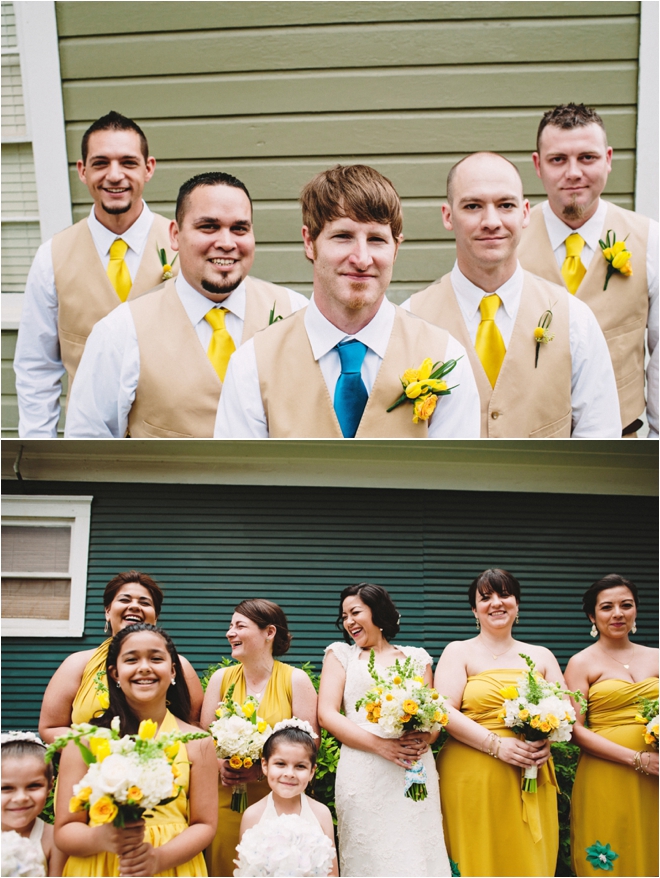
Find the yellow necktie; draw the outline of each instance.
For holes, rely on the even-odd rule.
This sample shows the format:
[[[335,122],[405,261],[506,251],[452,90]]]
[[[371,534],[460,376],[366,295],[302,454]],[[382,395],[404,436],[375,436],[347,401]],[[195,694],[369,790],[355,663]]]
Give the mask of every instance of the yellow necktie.
[[[128,246],[120,237],[112,243],[110,250],[110,259],[107,270],[107,274],[121,301],[125,302],[131,289],[132,283],[131,277],[128,268],[124,259]]]
[[[565,242],[566,248],[566,257],[561,269],[561,273],[568,290],[571,294],[575,294],[586,272],[586,269],[581,260],[580,256],[585,244],[584,239],[577,233],[573,233],[567,237]]]
[[[492,387],[494,387],[498,377],[506,351],[501,333],[494,321],[495,315],[502,302],[499,296],[493,294],[483,297],[480,303],[481,322],[478,327],[476,336],[475,347],[477,353]]]
[[[233,339],[225,327],[225,315],[228,309],[222,308],[212,308],[204,317],[214,330],[207,352],[209,359],[221,381],[224,381],[229,359],[236,349]]]

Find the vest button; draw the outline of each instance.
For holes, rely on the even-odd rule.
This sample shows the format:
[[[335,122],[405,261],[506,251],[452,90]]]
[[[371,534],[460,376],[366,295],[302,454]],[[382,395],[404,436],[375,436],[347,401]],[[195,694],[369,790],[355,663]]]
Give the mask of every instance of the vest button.
[[[494,410],[491,414],[491,418],[496,419],[499,417],[499,412],[495,411]]]

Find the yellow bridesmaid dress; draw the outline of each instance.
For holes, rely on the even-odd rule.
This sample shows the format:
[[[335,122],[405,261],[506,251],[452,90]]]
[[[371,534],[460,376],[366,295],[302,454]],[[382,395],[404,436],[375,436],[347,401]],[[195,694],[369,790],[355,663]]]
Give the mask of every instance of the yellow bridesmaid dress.
[[[627,766],[602,759],[583,751],[580,756],[571,800],[571,844],[572,866],[576,876],[594,876],[600,872],[587,861],[586,849],[598,842],[604,846],[608,844],[619,857],[611,862],[612,870],[605,873],[615,876],[659,876],[658,843],[658,777],[644,775]],[[588,724],[591,731],[634,751],[653,750],[644,740],[645,727],[634,721],[641,698],[658,699],[658,678],[648,678],[637,683],[613,679],[598,682],[589,688]]]
[[[552,760],[538,770],[538,791],[534,794],[521,792],[522,771],[450,737],[439,753],[437,762],[445,838],[448,853],[463,876],[555,876],[559,839],[557,803],[557,787]],[[498,717],[503,701],[500,688],[519,682],[522,671],[518,669],[495,669],[468,678],[460,711],[490,732],[495,732],[502,737],[517,737]]]
[[[104,670],[109,649],[112,638],[107,638],[95,651],[89,660],[84,670],[79,688],[73,702],[71,723],[91,722],[94,717],[100,715],[104,710],[98,698],[95,677],[99,670]],[[105,683],[105,674],[103,678]]]
[[[185,745],[181,744],[179,751],[174,761],[180,771],[176,781],[182,788],[178,797],[170,803],[148,812],[151,816],[145,818],[146,826],[144,840],[156,847],[161,847],[188,828],[188,799],[190,775],[190,766]],[[104,852],[88,857],[69,857],[63,871],[63,876],[76,876],[80,878],[95,876],[119,876],[119,859],[114,853]],[[158,874],[162,876],[208,876],[203,853],[199,852],[194,858],[183,864]],[[178,725],[174,716],[168,710],[159,730],[159,734],[178,730]]]
[[[206,853],[210,876],[232,876],[235,868],[236,846],[239,840],[239,831],[242,814],[231,810],[232,788],[224,786],[219,780],[219,804],[218,829],[215,838]],[[264,691],[258,710],[258,715],[269,723],[272,727],[278,722],[292,717],[292,667],[275,660],[272,673]],[[233,699],[241,704],[247,696],[242,664],[237,664],[226,669],[221,680],[220,700],[224,698],[230,686],[235,683]],[[265,781],[247,783],[248,806],[265,797],[271,791]]]

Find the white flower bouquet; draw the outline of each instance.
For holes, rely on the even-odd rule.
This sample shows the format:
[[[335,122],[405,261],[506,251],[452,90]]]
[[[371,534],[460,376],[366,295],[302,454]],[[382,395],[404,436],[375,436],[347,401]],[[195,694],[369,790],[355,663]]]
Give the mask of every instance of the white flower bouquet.
[[[163,734],[156,740],[157,724],[150,720],[141,721],[137,735],[119,735],[119,717],[114,717],[110,730],[87,723],[74,724],[69,732],[59,737],[48,748],[44,757],[48,763],[56,752],[72,740],[76,743],[88,768],[84,777],[73,788],[74,794],[69,803],[70,812],[89,811],[90,822],[96,825],[111,823],[119,827],[140,819],[146,811],[174,800],[181,792],[175,781],[179,770],[173,763],[181,743],[193,739],[207,737],[207,733],[182,733],[177,731]]]
[[[247,876],[316,876],[327,876],[331,870],[335,853],[333,844],[320,828],[297,815],[283,815],[275,819],[267,820],[254,826],[245,832],[241,842],[237,847],[238,859],[234,861],[238,867],[233,873],[236,878]]]
[[[581,692],[573,692],[562,689],[560,684],[546,681],[535,670],[535,665],[531,658],[521,653],[520,655],[528,665],[529,671],[522,672],[519,686],[511,685],[501,689],[500,693],[504,699],[503,706],[498,716],[506,726],[523,735],[527,742],[548,739],[552,742],[570,741],[576,717],[573,707],[563,696],[572,696],[581,705],[581,712],[586,711],[586,702]],[[537,765],[524,769],[523,791],[537,793]]]
[[[644,737],[645,743],[652,745],[655,750],[658,750],[659,742],[659,726],[660,722],[659,713],[659,703],[658,699],[641,699],[639,712],[635,717],[635,721],[645,725]]]
[[[35,843],[21,836],[18,832],[12,831],[3,832],[1,848],[1,872],[2,878],[6,876],[33,876],[39,878],[46,875],[40,854]]]
[[[367,721],[378,725],[383,738],[398,738],[409,731],[434,732],[447,725],[449,719],[445,699],[434,689],[425,685],[423,677],[424,667],[418,667],[410,655],[403,663],[398,660],[379,675],[375,667],[375,652],[371,650],[368,669],[375,684],[356,703],[355,710],[365,707]],[[407,797],[419,802],[427,797],[426,772],[421,761],[416,760],[406,772],[404,793]]]
[[[237,770],[244,768],[249,769],[260,759],[264,743],[272,732],[271,727],[257,714],[258,700],[253,696],[248,696],[242,705],[233,700],[234,684],[228,688],[228,692],[216,711],[217,720],[208,728],[213,737],[218,757],[228,759],[231,768]],[[247,808],[247,788],[245,784],[237,784],[233,786],[231,809],[240,813]]]

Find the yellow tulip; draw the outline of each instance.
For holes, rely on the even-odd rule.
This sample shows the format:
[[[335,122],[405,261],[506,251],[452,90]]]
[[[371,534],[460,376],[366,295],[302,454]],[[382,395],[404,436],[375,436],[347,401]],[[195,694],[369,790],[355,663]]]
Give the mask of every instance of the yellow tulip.
[[[257,724],[257,728],[259,733],[263,733],[266,729],[268,724],[264,721],[259,721]]]
[[[111,752],[110,743],[106,738],[92,737],[89,741],[89,746],[92,753],[95,757],[97,762],[102,762]]]
[[[517,698],[519,693],[516,687],[512,685],[508,686],[499,690],[499,694],[506,700],[511,700]]]
[[[119,812],[117,807],[109,796],[102,796],[91,806],[89,811],[90,823],[98,825],[111,823]]]
[[[626,246],[625,241],[618,241],[613,244],[611,250],[614,256],[615,256],[625,250]]]
[[[415,676],[413,679],[417,682],[421,684],[425,683],[424,682],[423,677],[419,676]]]
[[[422,392],[424,386],[421,381],[414,381],[407,386],[405,390],[406,396],[410,399],[416,399]]]
[[[614,254],[612,248],[606,248],[602,250],[603,254],[603,255],[607,261],[611,261],[612,258]]]
[[[179,752],[180,746],[180,741],[176,741],[163,749],[168,759],[173,760]]]
[[[612,260],[612,265],[615,269],[620,270],[630,259],[632,254],[624,249],[616,255],[614,257]]]
[[[109,697],[108,693],[104,692],[98,692],[97,697],[100,705],[102,709],[107,710],[109,707]]]
[[[432,371],[433,367],[433,363],[430,358],[426,358],[422,363],[419,369],[419,375],[421,380],[427,379],[430,375]]]
[[[158,729],[158,724],[150,720],[144,720],[139,724],[138,737],[143,740],[148,740],[154,738]]]
[[[255,710],[255,705],[251,702],[246,702],[242,708],[244,714],[248,719],[254,714]]]
[[[646,718],[644,717],[640,714],[636,714],[634,718],[634,721],[641,724],[646,724],[647,722]]]

